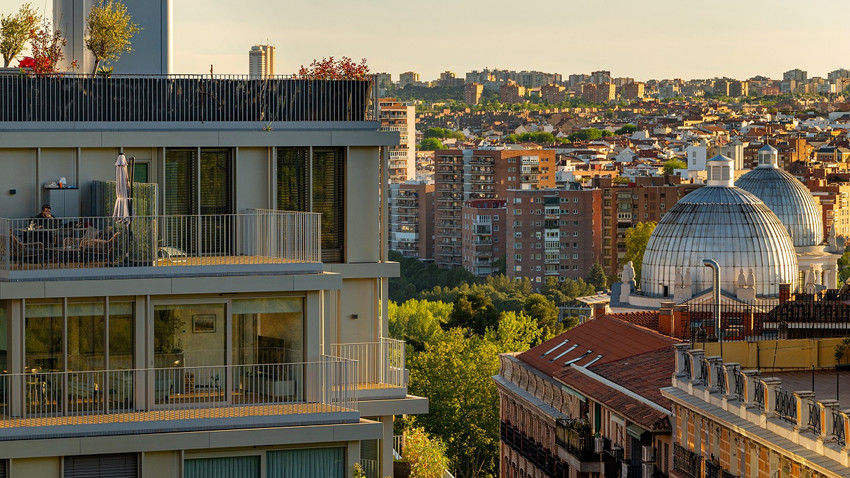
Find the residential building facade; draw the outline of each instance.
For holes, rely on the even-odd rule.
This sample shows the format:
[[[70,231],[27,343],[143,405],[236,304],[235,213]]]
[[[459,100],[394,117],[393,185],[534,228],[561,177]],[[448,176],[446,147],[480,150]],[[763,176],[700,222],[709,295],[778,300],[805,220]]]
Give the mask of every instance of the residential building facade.
[[[416,179],[416,149],[415,108],[412,104],[401,102],[394,98],[380,98],[379,103],[379,115],[382,131],[399,132],[399,144],[388,148],[389,162],[389,179],[391,183],[399,183]]]
[[[600,189],[585,190],[543,189],[539,190],[509,190],[506,195],[507,213],[506,225],[509,229],[506,240],[506,276],[513,278],[527,278],[538,287],[550,277],[555,277],[560,280],[584,278],[593,264],[602,260],[602,193]]]
[[[115,77],[105,80],[79,76],[29,78],[0,76],[0,102],[19,106],[0,113],[0,163],[8,173],[0,179],[9,195],[2,203],[0,273],[1,442],[0,469],[11,476],[72,477],[88,471],[122,466],[121,476],[166,477],[352,476],[358,461],[372,478],[392,474],[392,415],[426,412],[427,400],[406,395],[402,343],[388,338],[386,312],[387,278],[398,273],[398,265],[386,261],[387,147],[398,144],[398,132],[381,132],[372,83],[271,79],[270,92],[261,95],[249,78]],[[117,216],[112,207],[123,194],[115,185],[117,157],[131,159],[133,217]],[[48,199],[63,216],[33,224],[29,218]],[[346,91],[345,102],[329,95],[303,99],[305,89]],[[109,81],[112,95],[102,98],[90,83]],[[95,107],[118,102],[120,108]]]
[[[503,273],[496,263],[505,253],[506,220],[505,199],[474,199],[465,201],[462,211],[462,233],[463,253],[462,264],[465,269],[478,276]]]
[[[472,199],[503,199],[509,189],[535,189],[555,187],[555,152],[551,150],[437,150],[435,154],[434,166],[435,190],[435,246],[434,258],[437,265],[445,268],[462,266],[462,210],[464,201]]]
[[[390,211],[389,223],[390,233],[390,249],[400,252],[404,257],[416,258],[422,260],[432,260],[434,248],[434,186],[433,182],[419,181],[412,180],[401,183],[394,183],[389,185]]]

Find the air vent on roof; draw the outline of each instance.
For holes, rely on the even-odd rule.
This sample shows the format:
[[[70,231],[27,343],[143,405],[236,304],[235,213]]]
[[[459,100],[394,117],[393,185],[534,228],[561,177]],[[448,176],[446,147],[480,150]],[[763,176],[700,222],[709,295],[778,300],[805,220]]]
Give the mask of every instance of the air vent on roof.
[[[580,356],[570,360],[566,361],[564,365],[569,365],[571,364],[579,361],[586,357],[592,353],[592,350],[587,350],[585,353]]]
[[[555,350],[569,342],[568,338],[559,344],[542,354],[541,357],[544,357],[555,351]]]
[[[595,358],[583,366],[586,367],[587,367],[591,365],[599,360],[604,356],[602,355],[597,355]]]
[[[569,348],[551,359],[550,358],[550,362],[553,362],[571,351],[575,349],[579,345],[575,344]]]

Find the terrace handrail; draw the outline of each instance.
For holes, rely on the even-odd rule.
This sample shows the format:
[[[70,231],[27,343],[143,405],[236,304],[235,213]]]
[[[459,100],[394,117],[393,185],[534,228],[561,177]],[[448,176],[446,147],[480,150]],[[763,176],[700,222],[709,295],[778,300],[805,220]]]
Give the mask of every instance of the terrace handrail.
[[[319,80],[290,76],[255,78],[245,75],[113,75],[109,76],[64,73],[50,76],[0,75],[0,122],[166,122],[189,123],[216,122],[247,122],[374,121],[378,118],[377,90],[373,75],[360,79]]]
[[[355,383],[362,386],[381,384],[395,388],[406,388],[405,377],[405,344],[403,340],[381,337],[379,341],[375,342],[347,343],[338,343],[330,344],[330,353],[336,356],[356,361],[360,364],[356,378]]]
[[[177,266],[208,266],[266,264],[321,263],[321,216],[317,213],[251,209],[242,213],[207,215],[170,215],[136,216],[124,221],[110,217],[65,217],[39,223],[29,219],[14,219],[0,218],[0,271],[67,269],[86,269],[94,267],[127,268]]]
[[[355,382],[357,363],[341,357],[323,356],[319,360],[310,362],[153,368],[86,371],[35,371],[24,373],[0,374],[0,430],[24,427],[47,427],[57,424],[74,424],[73,420],[55,420],[60,418],[97,416],[96,420],[87,419],[85,423],[151,422],[164,419],[174,420],[229,416],[269,416],[285,414],[308,414],[358,410]],[[244,411],[222,414],[221,410],[243,407]],[[49,417],[54,420],[40,420]]]

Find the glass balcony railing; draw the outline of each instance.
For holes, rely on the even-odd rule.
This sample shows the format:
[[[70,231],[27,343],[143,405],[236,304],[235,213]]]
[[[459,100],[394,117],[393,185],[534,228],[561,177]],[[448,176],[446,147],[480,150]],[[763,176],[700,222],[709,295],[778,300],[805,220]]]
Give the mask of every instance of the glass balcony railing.
[[[138,216],[125,220],[108,217],[82,217],[47,219],[0,219],[0,280],[35,280],[47,278],[110,278],[126,276],[200,275],[214,267],[221,274],[262,270],[285,272],[317,272],[321,269],[320,214],[269,210],[250,210],[240,214],[201,215]]]

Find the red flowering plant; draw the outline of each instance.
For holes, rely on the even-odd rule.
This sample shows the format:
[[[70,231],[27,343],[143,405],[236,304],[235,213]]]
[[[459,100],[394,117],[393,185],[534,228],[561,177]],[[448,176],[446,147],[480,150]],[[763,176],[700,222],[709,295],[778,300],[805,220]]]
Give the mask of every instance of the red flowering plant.
[[[340,60],[334,60],[334,57],[323,58],[319,61],[314,59],[312,63],[307,67],[302,65],[295,77],[303,79],[322,80],[368,80],[369,68],[366,63],[366,59],[364,57],[359,64],[353,61],[351,58],[343,56]]]
[[[34,35],[31,41],[32,57],[33,60],[32,67],[34,73],[39,76],[43,76],[55,73],[57,69],[57,65],[65,58],[63,50],[67,42],[59,29],[53,29],[51,24],[44,20],[41,27]],[[76,68],[76,60],[71,64],[71,68]]]

